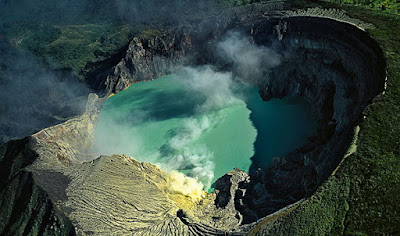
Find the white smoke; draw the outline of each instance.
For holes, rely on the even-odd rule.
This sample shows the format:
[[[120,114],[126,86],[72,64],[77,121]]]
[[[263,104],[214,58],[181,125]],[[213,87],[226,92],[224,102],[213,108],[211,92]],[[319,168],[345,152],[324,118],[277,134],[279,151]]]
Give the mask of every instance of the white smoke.
[[[241,78],[254,83],[257,84],[260,80],[268,78],[268,73],[270,69],[279,65],[280,63],[280,55],[270,48],[263,46],[258,46],[253,43],[250,37],[245,36],[237,31],[229,31],[224,40],[218,43],[217,47],[221,53],[220,54],[221,57],[228,62],[232,63],[235,70]]]
[[[171,148],[178,150],[183,148],[191,142],[201,136],[202,133],[210,127],[210,120],[206,117],[202,117],[202,119],[198,120],[197,120],[193,118],[189,118],[185,119],[179,133],[175,136],[170,139],[168,143],[169,144]]]
[[[183,83],[187,89],[194,93],[199,93],[203,94],[206,98],[206,102],[202,106],[198,108],[200,113],[201,110],[208,111],[214,109],[220,109],[233,104],[238,101],[234,91],[238,84],[234,82],[232,72],[219,72],[215,71],[212,67],[207,65],[208,66],[196,67],[187,67],[183,68],[181,73],[183,78],[184,76]]]
[[[211,127],[217,123],[216,121],[211,121],[215,124],[211,124],[211,122],[207,116],[203,116],[198,120],[194,118],[190,118],[184,119],[182,127],[177,134],[170,139],[167,144],[168,148],[170,151],[170,155],[164,156],[160,153],[158,153],[160,162],[156,164],[162,168],[170,171],[175,170],[186,171],[189,176],[201,182],[206,189],[210,188],[212,179],[214,178],[214,164],[212,160],[215,154],[209,150],[205,145],[196,143],[198,138]]]
[[[219,72],[209,65],[182,68],[176,75],[187,94],[204,98],[201,103],[197,104],[192,115],[182,119],[180,124],[162,147],[144,156],[139,156],[134,153],[144,153],[140,146],[144,146],[143,133],[139,133],[134,127],[129,127],[129,122],[124,122],[124,117],[118,117],[118,111],[114,111],[116,118],[107,122],[107,132],[100,132],[97,139],[98,147],[97,151],[104,154],[123,153],[133,156],[140,161],[151,162],[157,165],[162,169],[174,174],[181,186],[186,186],[191,180],[181,178],[176,174],[177,170],[200,182],[202,187],[206,189],[210,188],[214,175],[214,154],[206,145],[199,141],[207,132],[217,126],[221,119],[217,111],[239,103],[243,103],[239,93],[244,85],[241,79],[235,77],[232,72]],[[279,55],[270,49],[252,44],[250,39],[233,31],[226,38],[218,44],[225,59],[231,63],[237,68],[237,74],[241,77],[246,78],[246,81],[253,79],[260,79],[268,75],[268,69],[279,64]],[[146,112],[139,112],[128,118],[131,120],[137,120],[136,124],[151,121]],[[188,99],[182,96],[175,99]]]
[[[116,117],[102,116],[100,119],[102,124],[107,124],[107,127],[97,127],[95,131],[95,144],[93,148],[93,152],[99,155],[125,154],[133,156],[134,153],[140,153],[144,145],[142,136],[137,130],[138,129],[126,121],[113,119]],[[151,162],[150,158],[148,161]]]

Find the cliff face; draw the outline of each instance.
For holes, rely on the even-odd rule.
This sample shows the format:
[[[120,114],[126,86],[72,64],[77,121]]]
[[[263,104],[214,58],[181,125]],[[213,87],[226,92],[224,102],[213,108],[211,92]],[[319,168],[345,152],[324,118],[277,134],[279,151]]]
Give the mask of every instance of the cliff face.
[[[385,79],[385,62],[379,46],[365,33],[347,24],[319,18],[296,17],[287,19],[255,23],[246,30],[251,31],[256,44],[274,44],[285,54],[280,65],[272,69],[267,79],[260,83],[260,95],[265,100],[276,97],[297,96],[305,98],[313,107],[313,114],[318,123],[318,129],[314,136],[310,138],[307,144],[284,157],[276,158],[272,164],[263,172],[263,176],[256,178],[250,186],[246,187],[248,195],[244,197],[244,204],[240,206],[247,211],[254,208],[257,215],[248,216],[253,220],[267,213],[271,213],[312,193],[334,170],[345,154],[354,135],[354,127],[364,118],[362,113],[373,98],[383,91]],[[257,168],[259,163],[253,163],[253,169]],[[260,184],[265,190],[260,193],[259,188]]]
[[[217,181],[216,191],[210,195],[191,188],[191,180],[174,173],[165,173],[152,164],[141,163],[129,157],[116,155],[98,157],[88,154],[93,140],[93,128],[103,101],[95,95],[90,96],[85,114],[61,124],[41,131],[26,140],[8,144],[1,149],[1,160],[13,172],[1,172],[2,198],[7,200],[6,189],[12,188],[16,180],[22,187],[17,189],[35,189],[39,194],[20,194],[26,196],[40,196],[36,209],[46,209],[46,214],[52,217],[50,221],[42,220],[40,233],[53,227],[60,229],[60,234],[76,233],[80,235],[117,233],[122,234],[155,235],[216,235],[226,233],[243,234],[256,224],[246,225],[301,199],[310,195],[331,174],[343,157],[353,138],[353,129],[362,118],[362,112],[375,96],[384,89],[385,65],[379,46],[366,34],[354,26],[332,20],[305,16],[296,17],[302,13],[273,12],[268,7],[251,9],[240,8],[192,25],[170,30],[151,39],[133,38],[125,57],[113,69],[111,73],[97,82],[105,93],[118,92],[135,82],[157,78],[190,61],[199,64],[214,64],[217,68],[231,69],[232,65],[223,64],[215,56],[210,45],[230,29],[239,30],[252,36],[254,43],[260,45],[274,45],[276,51],[282,52],[281,65],[271,69],[257,84],[263,100],[290,95],[303,97],[313,105],[314,116],[318,123],[318,130],[307,144],[284,157],[279,157],[266,169],[257,170],[259,163],[254,163],[250,175],[237,170],[231,171]],[[33,232],[31,224],[12,225],[20,215],[13,203],[2,201],[2,209],[15,209],[0,212],[8,217],[7,224],[1,225],[0,232],[8,232],[12,227]],[[29,214],[34,220],[41,210],[32,210]],[[325,12],[318,12],[312,15],[326,17]],[[20,162],[10,162],[9,159],[16,156]],[[190,55],[190,60],[184,60]]]
[[[213,26],[204,27],[205,22],[199,23],[197,27],[189,27],[168,33],[169,37],[157,37],[143,44],[150,45],[147,49],[138,46],[138,39],[133,40],[126,56],[116,67],[112,76],[107,77],[108,91],[118,91],[133,82],[142,80],[145,76],[137,71],[146,71],[147,79],[155,79],[171,70],[177,65],[176,61],[189,54],[195,57],[190,59],[200,64],[211,64],[219,68],[234,71],[233,65],[228,65],[217,58],[212,46],[226,31],[235,30],[251,35],[255,44],[271,46],[281,54],[281,64],[273,68],[257,83],[261,97],[265,100],[287,96],[296,96],[305,98],[313,107],[313,115],[318,124],[317,132],[309,140],[307,144],[284,157],[277,157],[268,169],[256,171],[262,163],[253,162],[250,179],[240,183],[235,207],[244,215],[244,222],[249,223],[312,194],[316,189],[334,170],[346,152],[354,135],[354,128],[363,118],[362,112],[375,96],[384,90],[385,78],[385,63],[382,52],[377,43],[358,27],[372,27],[357,20],[353,20],[339,11],[318,9],[293,12],[272,12],[267,9],[250,9],[241,8],[236,11],[223,14],[217,18],[207,20],[214,22]],[[351,24],[340,22],[346,21]]]
[[[184,30],[179,30],[164,33],[156,37],[148,39],[134,37],[130,43],[124,58],[115,66],[110,74],[102,78],[98,78],[97,84],[99,90],[116,93],[124,89],[133,82],[149,80],[160,77],[168,73],[175,68],[191,46],[191,40],[185,32]]]

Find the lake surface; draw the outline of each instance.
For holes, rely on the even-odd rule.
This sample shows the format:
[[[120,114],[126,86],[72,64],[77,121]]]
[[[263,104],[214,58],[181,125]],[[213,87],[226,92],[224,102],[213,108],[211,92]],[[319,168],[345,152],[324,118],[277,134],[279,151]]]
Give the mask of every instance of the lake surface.
[[[264,103],[258,94],[256,87],[251,87],[233,82],[230,74],[218,73],[205,69],[186,72],[182,75],[166,76],[160,79],[133,84],[127,89],[107,99],[101,112],[99,121],[95,130],[96,140],[95,151],[102,154],[127,154],[140,161],[150,162],[159,166],[166,171],[177,170],[197,179],[203,183],[205,189],[209,189],[214,181],[235,167],[246,171],[251,167],[266,167],[273,157],[283,155],[302,145],[315,129],[307,104],[298,99],[274,99]]]

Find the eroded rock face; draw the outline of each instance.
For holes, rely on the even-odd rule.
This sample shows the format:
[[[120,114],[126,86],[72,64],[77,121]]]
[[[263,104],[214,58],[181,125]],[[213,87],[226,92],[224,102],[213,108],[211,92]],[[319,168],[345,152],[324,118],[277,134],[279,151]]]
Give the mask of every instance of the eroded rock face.
[[[213,20],[213,27],[204,28],[201,22],[197,28],[192,26],[170,34],[175,35],[165,42],[164,37],[153,39],[160,44],[149,43],[148,53],[143,53],[143,46],[135,54],[130,48],[126,57],[122,62],[124,71],[118,73],[120,64],[112,76],[107,77],[110,88],[122,88],[133,82],[142,80],[142,74],[136,75],[140,71],[151,71],[147,68],[160,68],[161,74],[173,69],[174,62],[187,55],[195,56],[194,61],[198,64],[211,64],[222,70],[235,71],[234,67],[216,57],[214,44],[227,32],[231,30],[239,31],[251,36],[255,44],[269,46],[281,55],[281,64],[271,69],[257,82],[261,97],[265,100],[287,96],[297,96],[305,98],[313,107],[313,115],[318,124],[317,132],[304,146],[283,157],[278,157],[266,170],[255,171],[262,163],[253,162],[250,174],[250,180],[240,181],[242,186],[239,195],[243,195],[236,206],[244,216],[244,223],[250,223],[287,205],[293,203],[310,194],[327,178],[343,157],[354,135],[354,127],[362,118],[362,112],[375,96],[383,91],[385,76],[385,62],[379,46],[366,33],[354,26],[363,24],[357,21],[352,25],[330,19],[336,15],[349,20],[337,11],[326,11],[319,9],[312,11],[290,13],[278,13],[273,17],[264,11],[251,11],[246,13],[241,9],[239,14],[227,14]],[[157,78],[160,74],[151,72],[147,79]],[[308,17],[307,12],[315,16],[322,14],[322,18]],[[145,56],[155,52],[153,61]],[[138,48],[135,39],[132,43],[132,48]],[[177,37],[177,32],[186,32]],[[224,190],[220,194],[229,194]],[[134,63],[140,58],[141,63]],[[184,49],[177,53],[178,48]],[[171,51],[165,45],[170,45]],[[133,75],[128,78],[126,74]],[[290,17],[291,13],[296,17]]]
[[[269,74],[259,85],[261,97],[265,100],[287,96],[296,96],[304,98],[313,106],[313,114],[318,123],[318,129],[314,136],[310,138],[308,143],[284,157],[279,157],[270,165],[261,178],[253,178],[247,189],[243,209],[253,209],[258,218],[273,212],[310,194],[331,174],[341,160],[349,146],[354,134],[354,128],[363,117],[362,113],[373,98],[383,91],[385,78],[385,62],[379,46],[365,33],[350,25],[326,19],[302,17],[296,17],[280,20],[261,21],[250,26],[244,30],[251,33],[256,44],[266,45],[275,45],[276,50],[283,55],[281,64],[271,69]],[[265,192],[260,194],[259,185],[264,186]],[[255,220],[254,216],[250,215],[246,223]],[[258,163],[253,162],[253,169],[259,168]]]
[[[222,70],[231,70],[232,65],[221,62],[214,54],[212,45],[228,30],[239,30],[251,36],[255,44],[271,46],[282,55],[280,65],[270,70],[262,79],[257,81],[261,97],[266,100],[289,95],[305,97],[314,107],[314,116],[318,123],[318,130],[307,144],[284,157],[279,157],[266,169],[259,169],[256,162],[249,175],[237,169],[229,172],[217,181],[215,193],[195,197],[171,187],[172,174],[164,172],[152,164],[141,163],[130,157],[116,155],[96,157],[87,153],[93,141],[93,129],[103,101],[95,95],[90,96],[85,114],[61,124],[41,131],[34,135],[28,145],[20,150],[33,156],[32,160],[21,159],[22,165],[12,166],[14,175],[2,175],[2,199],[6,198],[5,189],[15,184],[17,174],[22,173],[26,186],[34,186],[41,195],[38,207],[45,207],[54,220],[43,222],[43,230],[48,230],[51,226],[61,228],[60,234],[76,233],[80,235],[101,234],[108,235],[112,233],[146,235],[216,235],[228,233],[242,234],[255,224],[246,225],[311,194],[333,170],[340,161],[352,140],[353,129],[362,117],[362,112],[375,96],[382,91],[384,85],[385,67],[381,51],[375,42],[365,33],[353,26],[327,19],[304,17],[289,18],[287,13],[271,12],[267,9],[239,9],[193,25],[172,30],[152,39],[133,39],[125,56],[111,72],[99,82],[105,93],[118,92],[134,82],[157,78],[173,70],[179,65],[189,61],[198,64],[211,64]],[[14,155],[21,157],[25,154],[18,151],[9,152],[6,145],[0,152],[0,162]],[[10,226],[1,225],[0,232]]]
[[[98,78],[97,84],[99,90],[116,93],[124,89],[132,83],[135,82],[149,80],[160,77],[168,73],[175,68],[191,46],[191,39],[185,32],[185,30],[176,30],[178,31],[167,32],[157,37],[149,39],[141,39],[136,37],[132,40],[124,57],[114,68],[110,74],[103,78]]]

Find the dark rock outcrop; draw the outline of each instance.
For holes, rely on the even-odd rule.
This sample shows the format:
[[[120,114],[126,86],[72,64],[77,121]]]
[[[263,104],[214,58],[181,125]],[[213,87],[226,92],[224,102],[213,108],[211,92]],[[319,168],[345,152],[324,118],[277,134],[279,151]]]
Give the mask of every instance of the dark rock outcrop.
[[[239,183],[243,182],[247,180],[248,180],[248,174],[238,169],[233,169],[235,170],[230,171],[226,174],[217,180],[215,184],[215,188],[220,193],[218,193],[215,201],[215,205],[222,208],[227,207],[234,207],[235,201],[237,199],[237,195],[236,197],[238,191],[242,191],[239,187]],[[238,193],[243,196],[244,192]]]
[[[48,193],[36,183],[31,172],[24,170],[38,158],[38,154],[31,148],[35,145],[35,140],[29,137],[23,139],[9,142],[0,148],[0,220],[0,235],[75,235],[75,229],[71,222],[60,210],[56,208]]]
[[[100,81],[99,89],[115,93],[121,91],[134,82],[149,80],[160,77],[168,73],[176,67],[191,46],[191,38],[186,34],[184,30],[173,30],[175,31],[165,33],[154,38],[148,39],[134,37],[129,46],[125,56],[114,68],[113,72],[108,75],[103,81]]]

